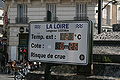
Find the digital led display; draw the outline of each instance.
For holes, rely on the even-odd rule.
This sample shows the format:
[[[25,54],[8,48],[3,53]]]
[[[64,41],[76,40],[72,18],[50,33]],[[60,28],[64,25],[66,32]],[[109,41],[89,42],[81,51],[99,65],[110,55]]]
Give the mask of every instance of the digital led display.
[[[60,40],[74,40],[74,33],[60,33]]]
[[[64,42],[56,42],[55,45],[55,50],[62,50],[66,49],[71,50],[78,50],[78,43],[70,43],[67,45],[64,44]]]
[[[64,42],[56,42],[55,45],[55,49],[58,50],[64,50]]]
[[[69,50],[78,50],[78,43],[69,43]]]

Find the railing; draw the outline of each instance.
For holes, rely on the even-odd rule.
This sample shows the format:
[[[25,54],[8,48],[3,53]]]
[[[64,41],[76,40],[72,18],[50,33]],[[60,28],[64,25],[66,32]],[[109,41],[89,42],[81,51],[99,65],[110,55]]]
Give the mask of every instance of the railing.
[[[108,62],[111,63],[109,62],[116,63],[120,62],[119,57],[120,59],[120,32],[107,32],[99,34],[94,34],[93,39],[93,62]]]
[[[16,17],[16,23],[20,24],[20,23],[24,24],[28,23],[28,17]]]
[[[102,41],[100,40],[104,41],[102,40],[107,41],[112,41],[110,40],[115,41],[120,41],[120,32],[104,32],[100,34],[94,34],[93,36],[93,40],[95,40]]]
[[[88,20],[88,17],[74,17],[74,20],[86,20],[84,21]]]
[[[54,21],[58,21],[58,17],[52,17],[51,20]],[[47,21],[47,17],[44,17],[44,21]]]

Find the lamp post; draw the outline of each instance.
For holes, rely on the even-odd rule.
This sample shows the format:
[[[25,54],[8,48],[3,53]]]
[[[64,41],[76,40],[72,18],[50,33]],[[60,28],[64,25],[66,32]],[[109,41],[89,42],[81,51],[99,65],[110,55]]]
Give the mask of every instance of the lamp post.
[[[102,10],[106,8],[108,5],[108,4],[113,3],[111,4],[116,4],[118,2],[115,0],[109,1],[102,9],[102,4],[103,0],[98,0],[98,12],[97,10],[98,14],[98,34],[102,33],[101,32],[102,24]]]
[[[98,34],[102,33],[101,32],[102,20],[102,0],[98,0]]]

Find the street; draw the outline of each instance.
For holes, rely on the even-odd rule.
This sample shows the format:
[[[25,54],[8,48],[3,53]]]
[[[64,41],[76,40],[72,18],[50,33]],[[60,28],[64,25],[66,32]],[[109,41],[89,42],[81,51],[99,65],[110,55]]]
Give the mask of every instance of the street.
[[[4,74],[0,74],[0,80],[14,80],[13,75]]]
[[[76,80],[87,80],[85,79],[90,80],[120,80],[120,78],[111,77],[103,76],[92,76],[84,77],[83,75],[81,76],[76,76],[74,75],[68,76],[62,75],[64,76],[60,76],[58,77],[64,80],[73,80],[73,78]],[[0,80],[14,80],[13,75],[4,74],[0,74]],[[32,76],[29,75],[30,79],[28,80],[33,80],[36,78],[34,77],[39,77],[40,80],[44,80],[45,79],[40,79],[40,75],[38,74],[32,74]],[[56,80],[58,80],[57,77]],[[54,77],[56,76],[51,76]],[[33,79],[33,78],[34,78],[34,79]]]

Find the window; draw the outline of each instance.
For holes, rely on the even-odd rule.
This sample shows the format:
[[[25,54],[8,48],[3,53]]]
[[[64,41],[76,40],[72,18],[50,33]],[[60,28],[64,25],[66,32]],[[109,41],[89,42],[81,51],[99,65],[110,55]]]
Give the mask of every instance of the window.
[[[102,29],[102,32],[106,32],[106,30],[104,29]]]
[[[110,6],[109,4],[106,8],[106,24],[109,25],[111,24],[110,14],[111,15],[110,13],[111,9],[110,10]]]
[[[18,4],[17,7],[17,11],[18,9],[17,13],[17,17],[21,17],[19,18],[23,17],[27,17],[27,5],[23,4]]]
[[[26,23],[27,21],[27,5],[25,4],[18,4],[17,7],[17,20],[16,18],[17,23]]]
[[[83,20],[87,19],[87,3],[76,3],[76,19],[79,20]]]
[[[46,12],[50,11],[48,12],[51,12],[51,16],[50,16],[52,21],[56,20],[56,4],[52,3],[46,5],[46,9],[47,11]],[[47,13],[46,15],[48,15]]]
[[[118,9],[120,12],[120,7]]]
[[[111,32],[113,30],[111,29],[107,29],[107,32]]]
[[[3,20],[2,16],[1,18],[0,16],[0,20]]]

